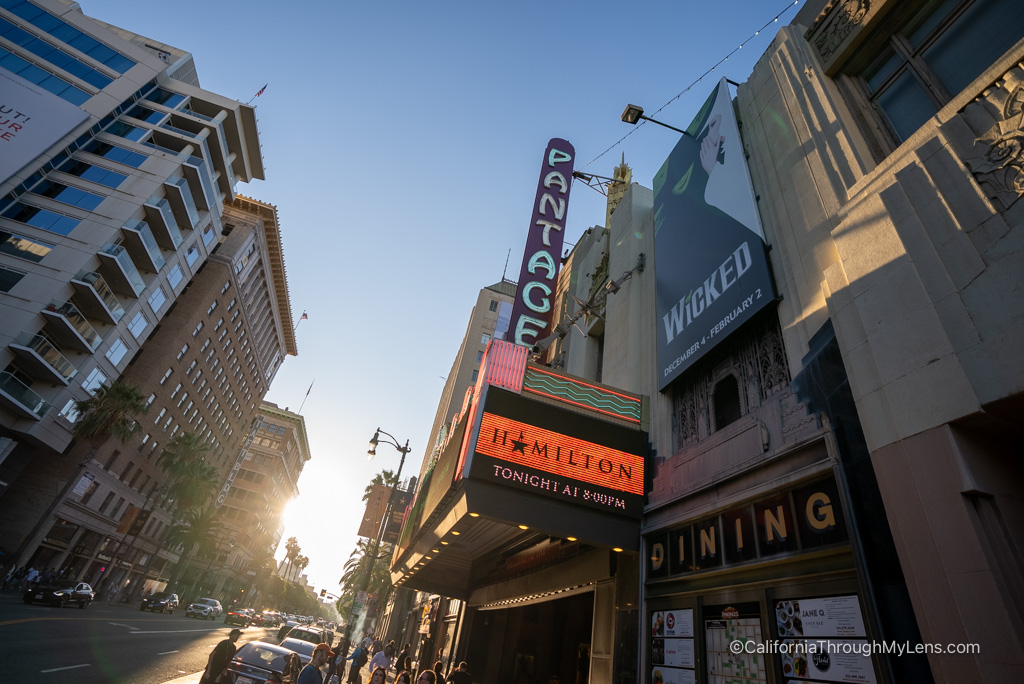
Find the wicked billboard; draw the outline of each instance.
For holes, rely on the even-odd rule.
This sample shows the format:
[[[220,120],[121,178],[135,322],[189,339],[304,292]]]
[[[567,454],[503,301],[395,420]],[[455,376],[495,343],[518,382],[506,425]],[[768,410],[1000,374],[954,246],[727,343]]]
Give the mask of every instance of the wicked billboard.
[[[727,84],[724,78],[711,94],[654,179],[655,252],[657,298],[659,389],[663,389],[722,340],[774,299],[763,233]]]
[[[469,477],[528,491],[540,496],[633,518],[641,517],[643,505],[645,435],[640,431],[602,421],[536,401],[492,386],[487,393]]]

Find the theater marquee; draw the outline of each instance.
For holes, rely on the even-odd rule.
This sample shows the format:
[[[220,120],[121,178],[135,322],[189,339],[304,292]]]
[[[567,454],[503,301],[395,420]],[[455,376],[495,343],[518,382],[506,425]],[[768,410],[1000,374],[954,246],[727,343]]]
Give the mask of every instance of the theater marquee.
[[[476,441],[470,477],[520,489],[570,504],[594,508],[629,517],[639,518],[643,509],[645,439],[642,432],[575,413],[492,387],[488,393]]]

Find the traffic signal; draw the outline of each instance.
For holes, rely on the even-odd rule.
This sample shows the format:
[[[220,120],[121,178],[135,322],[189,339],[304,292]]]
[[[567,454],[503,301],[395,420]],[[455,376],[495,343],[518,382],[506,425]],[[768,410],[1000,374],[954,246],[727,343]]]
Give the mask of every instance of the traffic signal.
[[[320,593],[320,597],[322,598],[326,596],[326,593],[327,595],[326,589],[322,589]]]

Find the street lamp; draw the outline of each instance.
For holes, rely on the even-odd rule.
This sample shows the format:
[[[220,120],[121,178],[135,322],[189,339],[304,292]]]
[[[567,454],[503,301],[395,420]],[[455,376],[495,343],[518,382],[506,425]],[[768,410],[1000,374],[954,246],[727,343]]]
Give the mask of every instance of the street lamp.
[[[622,121],[633,125],[637,125],[640,119],[651,122],[685,135],[691,135],[683,130],[656,120],[644,115],[644,111],[643,107],[637,105],[629,104],[625,109],[621,117]]]
[[[370,552],[368,564],[359,592],[366,593],[369,587],[377,557],[389,521],[391,517],[397,493],[397,489],[406,456],[411,450],[408,439],[403,447],[396,438],[378,427],[373,436],[369,441],[368,460],[372,460],[376,455],[377,446],[381,441],[392,446],[401,453],[400,464],[391,489],[391,492],[384,516]],[[353,603],[352,611],[346,630],[346,636],[350,637],[357,613],[355,600]],[[383,441],[381,435],[385,436]]]

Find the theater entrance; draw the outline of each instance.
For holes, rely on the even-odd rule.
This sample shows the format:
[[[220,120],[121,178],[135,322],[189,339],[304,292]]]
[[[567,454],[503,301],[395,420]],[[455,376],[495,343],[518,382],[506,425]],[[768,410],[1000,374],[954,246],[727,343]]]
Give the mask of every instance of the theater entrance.
[[[585,684],[589,679],[591,641],[593,632],[594,592],[585,592],[573,596],[504,609],[475,611],[468,632],[466,659],[475,681],[503,684]]]

